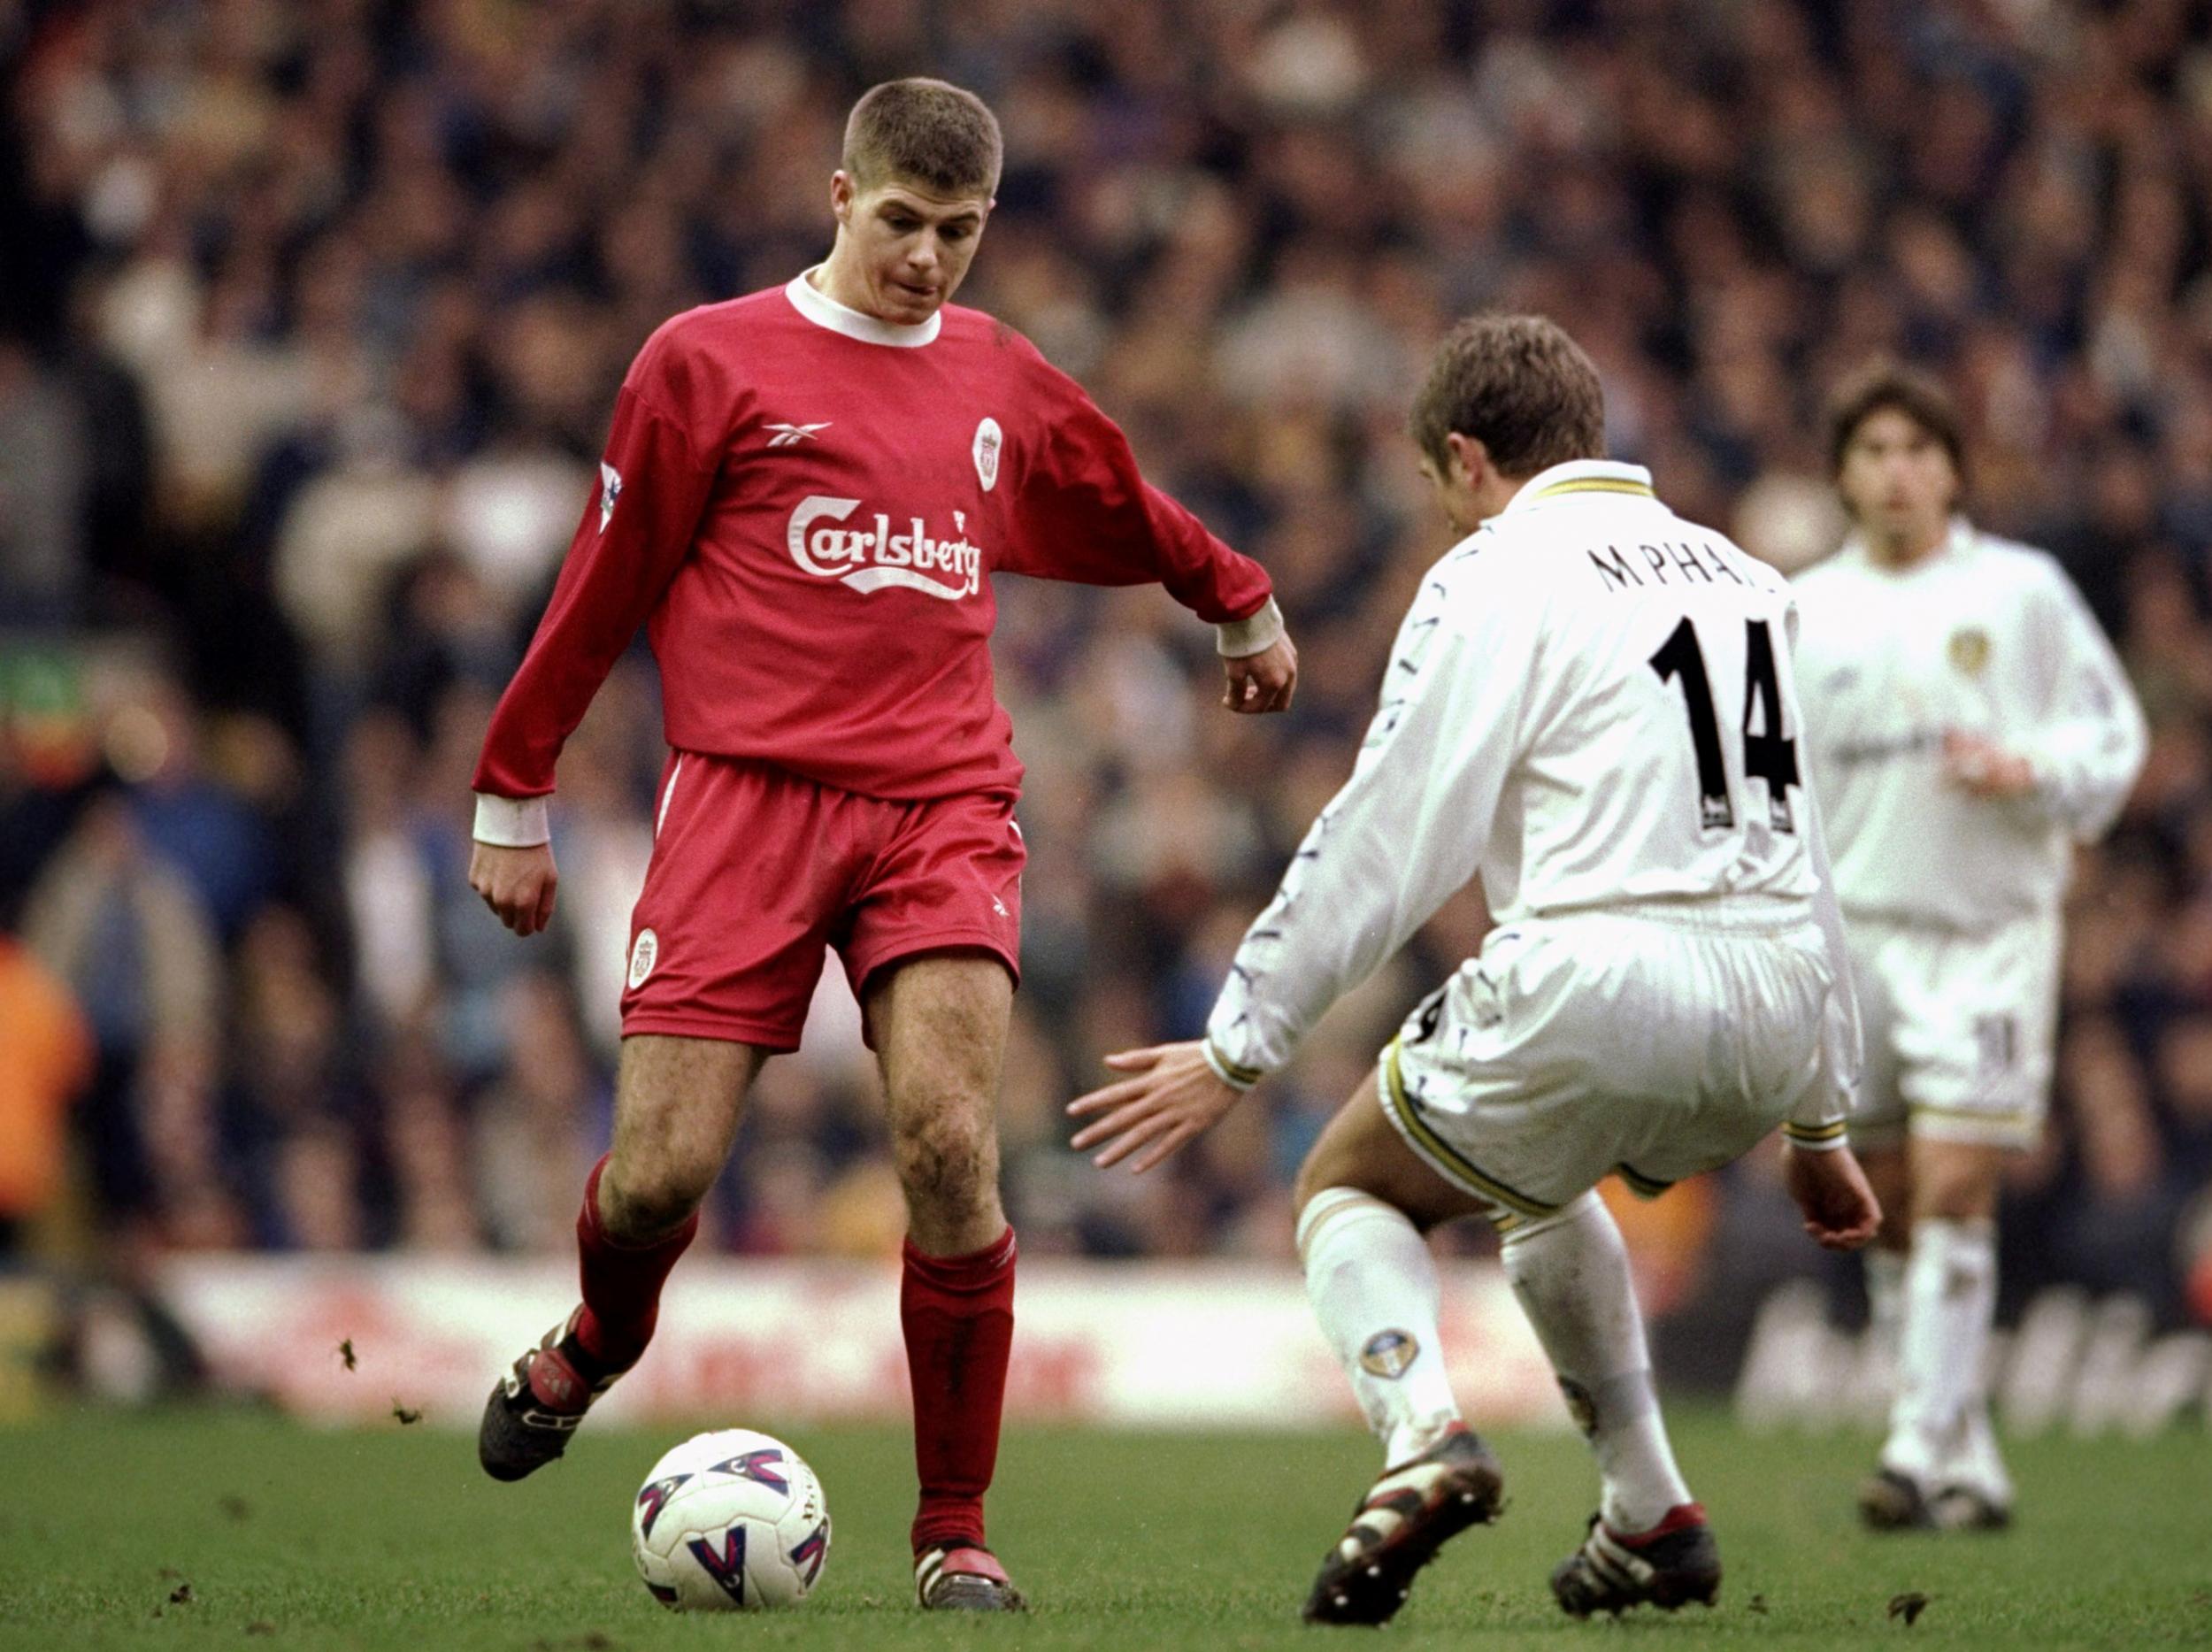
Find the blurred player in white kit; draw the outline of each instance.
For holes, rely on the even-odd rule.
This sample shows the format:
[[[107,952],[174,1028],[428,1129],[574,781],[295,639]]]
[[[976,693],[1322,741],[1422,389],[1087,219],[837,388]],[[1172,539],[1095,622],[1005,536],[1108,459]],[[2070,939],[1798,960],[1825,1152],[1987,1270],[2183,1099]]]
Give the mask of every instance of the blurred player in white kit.
[[[1385,1469],[1325,1558],[1304,1612],[1310,1621],[1372,1625],[1392,1617],[1441,1542],[1501,1509],[1500,1465],[1459,1417],[1439,1345],[1437,1277],[1424,1231],[1477,1213],[1502,1230],[1503,1264],[1596,1455],[1603,1491],[1585,1541],[1553,1571],[1552,1590],[1570,1614],[1716,1598],[1719,1550],[1671,1456],[1620,1233],[1593,1187],[1615,1169],[1643,1193],[1729,1162],[1782,1126],[1788,1182],[1816,1240],[1843,1249],[1870,1239],[1880,1215],[1844,1137],[1860,1042],[1814,801],[1798,765],[1791,595],[1782,577],[1658,502],[1646,471],[1604,460],[1602,393],[1588,357],[1554,324],[1535,316],[1481,316],[1461,324],[1443,343],[1412,414],[1423,470],[1462,541],[1431,570],[1394,642],[1376,715],[1348,782],[1321,814],[1238,953],[1203,1039],[1110,1057],[1129,1077],[1071,1104],[1100,1161],[1146,1170],[1208,1127],[1479,872],[1498,923],[1479,953],[1420,1005],[1317,1144],[1298,1178],[1298,1240],[1312,1303],[1385,1452]]]
[[[1855,533],[1839,551],[1797,580],[1804,629],[1799,652],[1810,765],[1834,843],[1836,880],[1866,1032],[1867,1073],[1850,1133],[1889,1218],[1866,1265],[1875,1333],[1893,1349],[1896,1387],[1886,1444],[1859,1502],[1875,1528],[1997,1528],[2010,1520],[2014,1493],[1991,1431],[1981,1378],[1996,1294],[1994,1218],[2004,1154],[2037,1144],[2053,1062],[2063,896],[2074,844],[2098,836],[2117,814],[2146,755],[2144,719],[2115,654],[2081,599],[2050,556],[1978,531],[1956,513],[1964,479],[1960,422],[1939,386],[1918,373],[1877,362],[1837,389],[1830,420],[1830,459]]]

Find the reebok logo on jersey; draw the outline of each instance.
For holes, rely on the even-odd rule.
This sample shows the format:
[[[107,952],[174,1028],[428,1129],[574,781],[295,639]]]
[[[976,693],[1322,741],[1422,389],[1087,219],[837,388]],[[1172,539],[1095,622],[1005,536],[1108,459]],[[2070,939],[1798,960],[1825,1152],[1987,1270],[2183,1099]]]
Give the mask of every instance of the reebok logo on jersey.
[[[909,518],[911,531],[895,533],[889,515],[879,512],[864,519],[867,526],[841,527],[862,506],[859,500],[811,495],[795,508],[787,530],[787,546],[796,565],[808,574],[836,580],[864,594],[894,586],[947,600],[957,600],[979,590],[982,550],[965,538],[965,512],[954,511],[956,538],[931,538],[921,518]]]
[[[600,500],[600,532],[603,534],[610,523],[623,487],[623,479],[613,466],[603,460],[600,465],[602,489]]]
[[[775,434],[767,444],[771,449],[795,446],[805,440],[816,439],[818,432],[828,428],[833,420],[811,424],[771,423],[764,427]]]

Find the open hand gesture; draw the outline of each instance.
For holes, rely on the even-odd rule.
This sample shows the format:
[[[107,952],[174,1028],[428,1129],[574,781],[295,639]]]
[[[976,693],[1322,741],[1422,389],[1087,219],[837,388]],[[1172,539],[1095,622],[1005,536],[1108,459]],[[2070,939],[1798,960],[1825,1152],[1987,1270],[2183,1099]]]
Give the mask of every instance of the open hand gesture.
[[[1213,1125],[1228,1111],[1242,1094],[1218,1078],[1205,1060],[1201,1041],[1192,1041],[1116,1053],[1104,1058],[1109,1068],[1136,1075],[1093,1091],[1071,1102],[1065,1110],[1071,1117],[1092,1120],[1072,1138],[1071,1146],[1079,1150],[1102,1146],[1093,1160],[1102,1170],[1136,1155],[1130,1167],[1136,1174],[1150,1170]]]

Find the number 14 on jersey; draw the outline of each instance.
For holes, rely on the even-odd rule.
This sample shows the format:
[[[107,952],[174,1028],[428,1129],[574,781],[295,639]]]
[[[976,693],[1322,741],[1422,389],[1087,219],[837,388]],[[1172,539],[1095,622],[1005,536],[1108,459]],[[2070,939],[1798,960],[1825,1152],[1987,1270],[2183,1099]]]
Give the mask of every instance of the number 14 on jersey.
[[[1801,783],[1795,741],[1783,732],[1782,698],[1769,622],[1747,620],[1746,680],[1742,727],[1743,766],[1747,778],[1766,781],[1771,828],[1785,834],[1794,833],[1794,816],[1787,788]],[[1663,682],[1680,679],[1697,768],[1701,826],[1706,829],[1732,829],[1736,819],[1709,678],[1694,623],[1686,616],[1647,662]]]

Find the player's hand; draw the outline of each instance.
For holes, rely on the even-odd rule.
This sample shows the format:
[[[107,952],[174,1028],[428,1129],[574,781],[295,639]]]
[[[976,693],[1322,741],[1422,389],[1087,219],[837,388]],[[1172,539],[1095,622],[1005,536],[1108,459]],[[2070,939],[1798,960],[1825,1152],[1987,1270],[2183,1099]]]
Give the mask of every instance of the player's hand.
[[[1102,1170],[1137,1155],[1130,1167],[1137,1174],[1151,1169],[1218,1121],[1243,1094],[1220,1080],[1205,1061],[1201,1041],[1192,1041],[1117,1053],[1104,1058],[1109,1068],[1137,1075],[1087,1094],[1068,1104],[1070,1116],[1092,1120],[1072,1138],[1071,1145],[1079,1151],[1103,1145],[1093,1161]]]
[[[1882,1210],[1860,1165],[1849,1148],[1809,1151],[1784,1143],[1782,1164],[1785,1184],[1804,1218],[1805,1230],[1821,1247],[1834,1250],[1855,1249],[1868,1243],[1880,1228]]]
[[[1997,800],[2017,798],[2032,791],[2037,782],[2030,762],[1981,734],[1954,729],[1945,733],[1943,749],[1944,766],[1948,778],[1977,797]]]
[[[468,881],[503,925],[518,935],[527,936],[542,931],[549,924],[555,907],[557,872],[550,843],[525,848],[503,847],[477,841],[473,843]]]
[[[1223,659],[1226,682],[1222,703],[1233,711],[1244,715],[1288,711],[1294,696],[1298,670],[1296,649],[1286,633],[1268,649],[1254,655]]]

